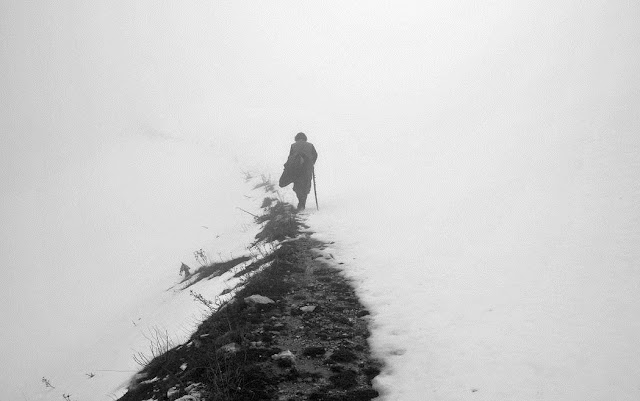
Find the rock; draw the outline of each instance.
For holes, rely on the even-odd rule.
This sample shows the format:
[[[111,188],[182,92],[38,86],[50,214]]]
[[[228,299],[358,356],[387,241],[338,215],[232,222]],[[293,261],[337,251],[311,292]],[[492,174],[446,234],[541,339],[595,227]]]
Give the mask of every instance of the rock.
[[[152,379],[148,380],[146,380],[140,383],[141,384],[149,384],[154,383],[161,380],[157,376]]]
[[[289,350],[286,350],[272,356],[271,358],[277,362],[278,366],[283,367],[288,367],[292,366],[295,362],[295,357],[293,353]]]
[[[203,385],[200,383],[193,383],[185,388],[186,395],[174,401],[201,401],[205,398],[202,393]]]
[[[171,387],[167,392],[167,397],[170,401],[174,401],[178,398],[180,391],[177,387]]]
[[[305,306],[300,308],[300,310],[307,313],[312,312],[318,307],[314,305],[309,305],[311,306]]]
[[[244,298],[244,300],[247,304],[252,305],[260,304],[262,305],[275,303],[276,302],[267,297],[260,295],[256,294],[251,296]]]
[[[264,325],[264,330],[267,331],[275,331],[277,332],[282,331],[286,329],[286,325],[285,324],[281,322],[278,322],[274,324],[273,325],[269,324]]]
[[[272,359],[276,360],[283,359],[288,359],[295,360],[295,356],[290,350],[286,350],[272,356]]]
[[[240,347],[235,343],[229,343],[219,348],[219,351],[226,353],[233,354],[238,352],[239,350],[240,352]]]
[[[185,391],[189,394],[190,394],[199,390],[204,386],[200,383],[193,383],[185,388]]]

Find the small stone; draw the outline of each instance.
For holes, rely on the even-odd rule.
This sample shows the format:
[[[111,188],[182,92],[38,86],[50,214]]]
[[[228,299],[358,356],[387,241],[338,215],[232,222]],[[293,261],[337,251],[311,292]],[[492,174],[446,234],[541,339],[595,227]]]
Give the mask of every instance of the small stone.
[[[293,353],[289,350],[284,350],[286,351],[281,351],[281,352],[277,354],[272,356],[273,359],[295,359],[295,357]]]
[[[167,392],[167,398],[171,401],[173,401],[177,399],[180,392],[178,388],[176,387],[171,387]]]
[[[275,355],[271,356],[271,358],[277,361],[278,360],[287,360],[294,361],[295,359],[295,355],[289,350],[285,350]]]
[[[305,306],[300,308],[300,310],[307,313],[312,312],[318,307],[314,305],[309,305],[311,306]]]
[[[248,304],[253,305],[260,304],[264,305],[265,304],[271,304],[276,302],[267,297],[260,295],[256,294],[249,297],[244,298],[244,301]]]
[[[287,351],[283,351],[278,354],[272,356],[271,358],[274,359],[278,366],[284,368],[290,367],[294,365],[295,361],[295,357],[293,353],[289,350],[285,350]]]
[[[231,354],[233,354],[241,350],[237,343],[230,343],[221,347],[219,350],[220,351]]]
[[[202,387],[202,384],[200,383],[193,383],[185,388],[185,391],[190,394],[198,390]]]

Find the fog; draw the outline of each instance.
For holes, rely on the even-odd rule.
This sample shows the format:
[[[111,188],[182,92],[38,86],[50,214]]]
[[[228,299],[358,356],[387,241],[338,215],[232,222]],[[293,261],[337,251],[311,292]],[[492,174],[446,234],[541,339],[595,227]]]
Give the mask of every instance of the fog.
[[[386,196],[375,176],[394,169],[395,164],[420,166],[420,178],[407,184],[406,202],[420,199],[422,178],[449,194],[465,171],[478,170],[465,185],[520,178],[535,165],[543,176],[559,175],[579,162],[583,149],[574,147],[611,134],[617,150],[606,161],[614,168],[625,168],[629,149],[635,149],[640,102],[638,69],[640,8],[628,2],[547,1],[518,4],[511,2],[329,2],[159,2],[5,1],[0,4],[0,164],[0,261],[2,337],[2,392],[12,384],[39,378],[72,348],[88,341],[96,327],[138,296],[150,271],[171,272],[197,248],[228,251],[242,244],[216,243],[216,235],[240,232],[247,217],[236,209],[246,194],[242,170],[277,175],[294,134],[304,130],[319,151],[318,182],[343,193],[345,199]]]

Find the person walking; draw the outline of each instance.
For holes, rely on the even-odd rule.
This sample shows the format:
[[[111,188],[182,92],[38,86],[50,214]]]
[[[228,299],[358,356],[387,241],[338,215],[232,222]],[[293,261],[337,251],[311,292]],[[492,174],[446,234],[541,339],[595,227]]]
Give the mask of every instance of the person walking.
[[[306,200],[311,188],[311,183],[314,172],[314,165],[317,159],[318,155],[314,145],[307,141],[307,137],[304,133],[300,132],[294,136],[295,141],[291,146],[287,161],[284,166],[285,168],[279,183],[280,187],[284,187],[293,182],[293,189],[298,199],[297,210],[304,210],[306,206]]]

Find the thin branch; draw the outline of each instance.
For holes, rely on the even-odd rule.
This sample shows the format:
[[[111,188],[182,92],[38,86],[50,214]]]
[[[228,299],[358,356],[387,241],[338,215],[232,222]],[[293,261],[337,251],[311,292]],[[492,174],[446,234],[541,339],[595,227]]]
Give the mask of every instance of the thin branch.
[[[246,213],[251,215],[256,218],[258,217],[258,216],[243,209],[239,207],[236,208]]]

